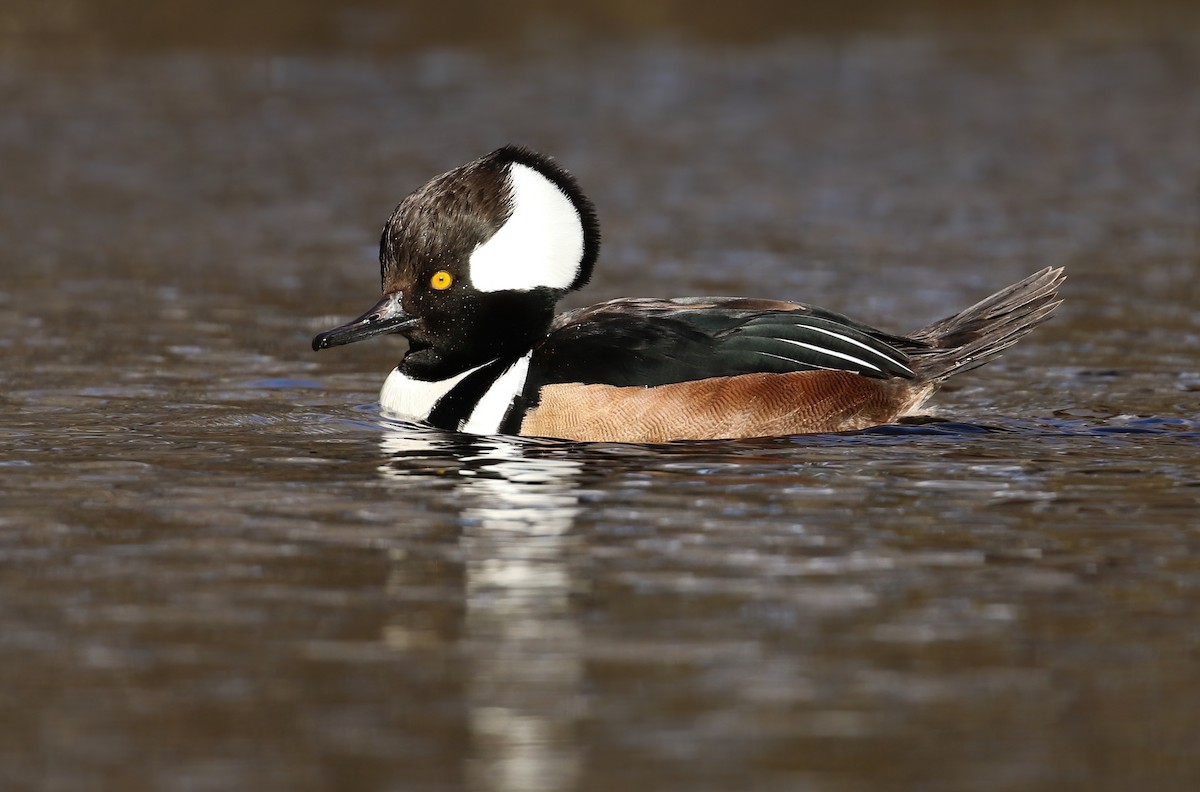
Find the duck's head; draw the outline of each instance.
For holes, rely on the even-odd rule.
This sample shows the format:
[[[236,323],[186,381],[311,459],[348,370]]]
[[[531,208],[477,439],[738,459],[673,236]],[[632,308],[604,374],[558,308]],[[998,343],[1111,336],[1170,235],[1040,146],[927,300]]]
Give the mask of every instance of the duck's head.
[[[599,251],[599,232],[594,210],[571,175],[546,156],[511,145],[437,177],[402,201],[388,221],[379,244],[383,298],[359,318],[314,337],[314,351],[388,333],[402,334],[410,344],[399,369],[411,377],[430,381],[444,379],[500,357],[523,355],[548,328],[558,299],[587,283]]]

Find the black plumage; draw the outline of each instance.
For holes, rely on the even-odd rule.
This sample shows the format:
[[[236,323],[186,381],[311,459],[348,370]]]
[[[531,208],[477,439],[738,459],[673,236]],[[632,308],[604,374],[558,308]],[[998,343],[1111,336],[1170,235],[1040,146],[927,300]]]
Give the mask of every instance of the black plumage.
[[[740,298],[692,298],[675,300],[621,299],[558,315],[548,334],[535,345],[531,368],[543,379],[537,386],[563,382],[585,382],[621,386],[652,386],[707,378],[760,372],[781,373],[815,370],[843,370],[874,378],[913,378],[907,355],[892,344],[914,342],[877,331],[833,312],[799,304]]]

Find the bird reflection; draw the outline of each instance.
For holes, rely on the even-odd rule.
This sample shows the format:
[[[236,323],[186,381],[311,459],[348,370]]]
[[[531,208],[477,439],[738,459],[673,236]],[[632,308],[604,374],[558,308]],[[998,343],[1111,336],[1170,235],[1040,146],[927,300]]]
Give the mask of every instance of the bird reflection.
[[[582,464],[565,456],[562,444],[548,445],[511,438],[454,435],[398,424],[389,426],[381,442],[386,461],[378,469],[385,480],[411,488],[414,475],[436,469],[440,480],[453,482],[462,530],[459,540],[465,571],[465,613],[462,643],[469,659],[467,691],[472,748],[467,773],[474,787],[502,792],[566,790],[576,786],[581,761],[575,726],[582,715],[582,635],[571,611],[570,594],[578,584],[573,580],[571,563],[578,540],[570,531],[580,510],[577,483]]]

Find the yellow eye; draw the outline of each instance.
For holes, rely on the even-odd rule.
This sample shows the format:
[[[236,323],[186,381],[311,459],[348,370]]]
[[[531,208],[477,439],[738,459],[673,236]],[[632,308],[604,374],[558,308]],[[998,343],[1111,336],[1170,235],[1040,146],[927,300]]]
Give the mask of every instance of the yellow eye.
[[[443,270],[437,272],[431,277],[430,284],[434,290],[444,290],[450,287],[453,282],[453,276],[448,272]]]

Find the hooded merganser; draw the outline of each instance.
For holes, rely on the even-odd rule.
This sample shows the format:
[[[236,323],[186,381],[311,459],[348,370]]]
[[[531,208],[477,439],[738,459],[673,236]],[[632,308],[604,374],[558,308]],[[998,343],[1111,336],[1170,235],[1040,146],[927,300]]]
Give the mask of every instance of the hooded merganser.
[[[409,348],[382,388],[380,402],[385,413],[449,430],[481,434],[513,434],[591,441],[636,442],[753,437],[862,429],[913,414],[948,377],[983,364],[1017,341],[1056,309],[1063,270],[1046,268],[958,313],[905,336],[891,335],[821,308],[779,300],[746,298],[618,299],[555,316],[557,300],[587,284],[599,251],[599,231],[594,209],[571,175],[546,156],[509,145],[440,176],[403,200],[385,225],[380,246],[383,298],[361,317],[313,338],[314,351],[390,332],[406,337]]]

